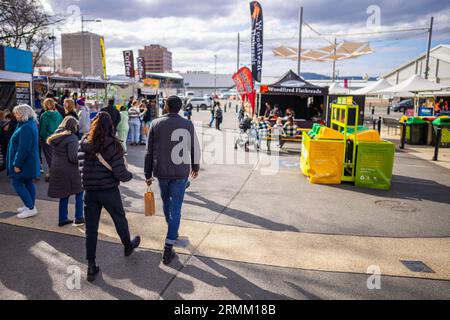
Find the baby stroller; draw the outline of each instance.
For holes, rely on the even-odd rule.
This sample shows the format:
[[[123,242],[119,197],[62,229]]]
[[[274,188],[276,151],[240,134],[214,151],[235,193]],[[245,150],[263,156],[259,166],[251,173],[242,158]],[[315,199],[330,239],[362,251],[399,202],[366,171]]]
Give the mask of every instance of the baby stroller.
[[[235,143],[234,147],[236,151],[239,147],[244,148],[245,152],[249,152],[249,146],[252,145],[254,146],[256,151],[259,151],[260,145],[258,137],[258,132],[256,126],[252,122],[252,118],[246,117],[241,121],[239,126],[240,130],[239,134],[235,140]]]

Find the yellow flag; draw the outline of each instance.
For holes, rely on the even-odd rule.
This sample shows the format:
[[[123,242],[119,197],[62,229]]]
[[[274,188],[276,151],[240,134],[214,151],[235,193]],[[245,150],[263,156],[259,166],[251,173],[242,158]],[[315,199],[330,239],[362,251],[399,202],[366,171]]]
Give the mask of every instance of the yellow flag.
[[[104,38],[102,37],[100,37],[100,43],[102,59],[102,63],[103,69],[104,79],[106,79],[106,64],[105,49],[105,45]]]

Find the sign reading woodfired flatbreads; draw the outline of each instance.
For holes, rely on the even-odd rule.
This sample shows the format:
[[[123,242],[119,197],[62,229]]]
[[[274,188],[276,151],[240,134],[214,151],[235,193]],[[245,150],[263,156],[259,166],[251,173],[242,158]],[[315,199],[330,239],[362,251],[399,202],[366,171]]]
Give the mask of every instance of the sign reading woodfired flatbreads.
[[[250,3],[250,7],[252,22],[251,45],[252,68],[252,72],[254,80],[261,83],[262,73],[263,51],[263,14],[261,5],[257,1],[253,1]]]

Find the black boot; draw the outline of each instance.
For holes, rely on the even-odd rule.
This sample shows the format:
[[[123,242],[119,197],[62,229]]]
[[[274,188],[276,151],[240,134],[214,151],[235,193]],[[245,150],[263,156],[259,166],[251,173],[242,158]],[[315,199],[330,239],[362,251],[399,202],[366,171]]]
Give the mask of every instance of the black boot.
[[[163,259],[163,264],[167,265],[172,261],[175,256],[175,252],[172,245],[168,245],[166,244],[164,248]]]
[[[129,256],[134,252],[134,249],[138,248],[140,244],[141,240],[140,236],[136,236],[131,242],[131,246],[129,248],[125,248],[124,254],[128,257]]]
[[[85,218],[77,218],[74,223],[76,224],[74,225],[78,225],[85,224]]]
[[[100,268],[96,265],[95,260],[89,260],[88,263],[87,280],[89,282],[93,282],[95,279],[100,270]]]

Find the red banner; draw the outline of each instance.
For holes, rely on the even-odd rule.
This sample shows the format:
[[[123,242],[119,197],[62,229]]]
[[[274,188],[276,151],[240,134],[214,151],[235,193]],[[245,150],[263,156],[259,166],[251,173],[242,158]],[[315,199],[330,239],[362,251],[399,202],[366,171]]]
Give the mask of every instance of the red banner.
[[[254,89],[254,83],[253,79],[252,72],[249,68],[243,66],[234,76],[233,74],[233,79],[236,85],[236,90],[241,96],[243,100],[248,99],[251,104],[252,108],[252,113],[254,112],[255,106],[256,93]]]

